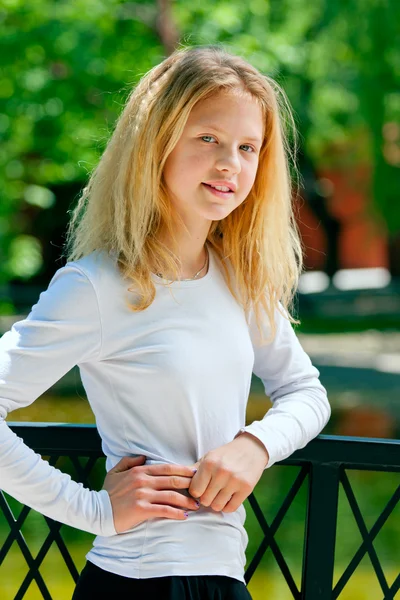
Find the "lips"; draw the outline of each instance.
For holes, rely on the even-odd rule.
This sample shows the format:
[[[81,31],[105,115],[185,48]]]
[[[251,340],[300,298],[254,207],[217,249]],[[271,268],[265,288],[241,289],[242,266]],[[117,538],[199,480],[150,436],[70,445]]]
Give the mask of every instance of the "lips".
[[[204,183],[201,184],[207,189],[209,195],[211,195],[225,202],[228,200],[230,201],[230,196],[234,196],[234,192],[230,191],[226,192],[215,189],[212,185]]]
[[[233,181],[225,180],[214,180],[210,182],[202,182],[206,185],[215,187],[216,186],[223,187],[227,187],[232,192],[236,192],[237,187],[236,185]]]
[[[214,186],[206,183],[203,183],[201,184],[216,191],[222,194],[232,194],[233,192],[233,190],[225,191],[221,190],[217,190]],[[222,184],[221,183],[219,187],[229,187]]]

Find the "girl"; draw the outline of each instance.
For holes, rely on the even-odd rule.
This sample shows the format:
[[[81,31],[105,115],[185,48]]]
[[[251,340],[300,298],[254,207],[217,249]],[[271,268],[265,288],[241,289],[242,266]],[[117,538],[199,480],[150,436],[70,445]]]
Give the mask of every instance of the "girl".
[[[292,212],[288,145],[283,126],[285,112],[294,123],[284,95],[276,83],[243,60],[216,46],[181,48],[147,73],[131,93],[108,145],[71,218],[67,243],[67,264],[58,270],[26,319],[17,323],[1,338],[0,479],[2,489],[43,514],[96,535],[74,593],[73,600],[106,598],[219,599],[249,599],[244,578],[246,535],[244,502],[266,469],[308,443],[326,424],[331,412],[319,374],[300,345],[292,327],[289,309],[302,267],[300,243]],[[97,424],[107,462],[107,474],[101,491],[90,491],[47,463],[11,432],[5,421],[8,412],[32,402],[77,363]],[[252,371],[261,378],[273,405],[263,419],[244,426]]]

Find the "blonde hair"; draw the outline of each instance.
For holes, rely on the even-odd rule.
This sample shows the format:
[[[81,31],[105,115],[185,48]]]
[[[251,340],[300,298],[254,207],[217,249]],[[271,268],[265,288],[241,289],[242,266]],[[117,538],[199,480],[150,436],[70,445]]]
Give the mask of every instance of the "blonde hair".
[[[289,322],[298,323],[289,313],[302,267],[302,247],[292,208],[293,191],[290,170],[290,158],[294,162],[295,151],[291,152],[286,127],[290,123],[295,145],[296,130],[292,113],[284,92],[274,80],[260,72],[241,57],[230,54],[221,46],[181,47],[143,76],[130,94],[107,146],[72,212],[67,232],[66,255],[70,262],[97,250],[116,253],[121,274],[131,282],[137,294],[135,302],[129,306],[134,311],[146,310],[156,296],[151,272],[170,272],[179,280],[180,259],[158,239],[161,231],[167,231],[173,240],[177,214],[173,214],[163,180],[163,169],[167,158],[179,140],[191,110],[197,102],[223,90],[243,90],[260,103],[264,120],[264,134],[255,181],[246,200],[222,220],[212,222],[206,241],[220,258],[225,279],[230,291],[247,313],[254,308],[257,325],[261,333],[261,309],[265,310],[269,319],[272,340],[276,332],[275,311],[284,309]]]

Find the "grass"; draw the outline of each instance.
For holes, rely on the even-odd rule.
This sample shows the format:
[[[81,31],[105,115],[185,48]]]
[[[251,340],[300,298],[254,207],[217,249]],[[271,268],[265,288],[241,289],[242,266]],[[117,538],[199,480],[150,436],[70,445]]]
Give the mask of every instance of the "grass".
[[[247,586],[253,600],[263,600],[267,598],[283,600],[293,600],[293,596],[288,587],[282,575],[275,568],[257,570]],[[55,600],[70,600],[72,596],[75,585],[65,566],[57,555],[50,552],[45,564],[40,570],[52,597]],[[340,600],[376,600],[383,597],[376,575],[365,566],[358,569],[340,595]],[[1,600],[13,600],[21,583],[27,572],[26,564],[20,553],[14,551],[8,559],[6,575],[3,571],[0,583]],[[32,582],[24,596],[24,600],[42,600],[43,597],[36,583]],[[389,585],[393,584],[398,572],[393,567],[384,571]],[[70,545],[69,550],[74,554],[84,555],[86,548],[76,545],[75,551]],[[300,578],[300,572],[295,572],[294,577],[298,586]],[[84,561],[80,560],[80,571],[83,566]],[[399,598],[400,594],[396,594],[395,599]],[[339,573],[334,575],[336,580]]]
[[[368,530],[372,527],[398,484],[398,474],[386,473],[351,471],[348,475]],[[47,421],[49,415],[56,422],[94,423],[94,418],[87,401],[77,397],[53,397],[45,394],[30,406],[11,414],[9,421]],[[306,488],[302,487],[286,516],[276,535],[276,539],[298,587],[300,587],[304,535]],[[265,472],[255,491],[256,498],[270,525],[298,471],[296,467],[277,467]],[[361,543],[361,537],[345,496],[341,490],[339,498],[339,508],[334,582],[336,583]],[[253,600],[271,598],[282,600],[293,600],[292,596],[269,548],[248,587]],[[390,587],[398,573],[398,541],[400,537],[400,507],[399,504],[373,543]],[[70,600],[75,584],[57,548],[53,543],[40,569],[41,573],[54,600]],[[340,596],[340,600],[379,600],[383,595],[368,557],[364,558]],[[15,541],[0,568],[0,600],[13,600],[28,571],[27,564]],[[79,571],[84,567],[86,553],[90,548],[94,536],[63,526],[61,534]],[[22,528],[22,532],[34,558],[38,553],[49,531],[41,514],[31,511]],[[247,501],[245,505],[247,513],[246,526],[249,537],[247,553],[249,563],[263,538],[262,531]],[[261,417],[258,411],[267,409],[266,399],[263,395],[264,403],[248,402],[247,422]],[[32,582],[23,600],[41,600],[42,596],[35,582]],[[9,529],[4,517],[0,511],[0,548],[7,537]],[[19,514],[21,507],[15,500],[8,498],[15,515]],[[59,467],[68,473],[71,466],[65,459]],[[96,476],[96,481],[104,475],[100,464]],[[400,591],[395,598],[400,600]]]
[[[355,495],[368,530],[372,527],[384,507],[398,485],[398,474],[355,471],[348,474]],[[298,588],[300,588],[304,535],[306,487],[302,487],[286,515],[275,536],[276,541],[289,567]],[[298,471],[297,467],[277,467],[264,474],[255,490],[255,495],[268,523],[272,522]],[[361,536],[345,496],[341,491],[339,498],[339,507],[334,581],[335,584],[361,544]],[[272,598],[292,600],[292,596],[271,552],[268,548],[248,587],[253,600]],[[393,583],[398,573],[398,541],[400,537],[399,505],[374,541],[374,546],[389,584]],[[54,600],[70,600],[75,584],[54,542],[39,569]],[[27,563],[15,541],[0,568],[0,600],[13,600],[28,571]],[[376,577],[369,560],[366,555],[340,596],[340,600],[376,600],[383,596]],[[60,532],[79,572],[85,564],[85,555],[92,545],[93,535],[63,526]],[[48,528],[42,516],[32,510],[21,529],[33,557],[37,556],[48,533]],[[263,538],[261,529],[248,502],[245,501],[247,517],[245,524],[250,539],[247,550],[248,565]],[[37,584],[33,581],[24,597],[28,600],[42,599]],[[0,512],[0,548],[9,532],[4,516]],[[6,497],[16,517],[22,506],[12,498]]]

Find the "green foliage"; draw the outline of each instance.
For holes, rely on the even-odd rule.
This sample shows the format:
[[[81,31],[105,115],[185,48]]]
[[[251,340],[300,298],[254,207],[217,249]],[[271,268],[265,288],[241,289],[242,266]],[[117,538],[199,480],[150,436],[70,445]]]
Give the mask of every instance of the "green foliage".
[[[316,0],[311,3],[306,0],[254,0],[247,5],[235,0],[229,2],[218,2],[218,12],[214,0],[204,0],[194,6],[180,0],[175,5],[175,17],[182,30],[193,32],[188,39],[192,43],[208,43],[221,42],[248,59],[263,72],[274,77],[282,86],[289,97],[306,150],[317,166],[341,167],[363,163],[371,166],[372,182],[369,194],[373,205],[383,217],[390,233],[394,234],[400,231],[400,210],[398,206],[400,183],[400,30],[400,3],[395,0],[351,0],[332,2],[328,0]],[[241,28],[229,17],[235,14],[241,21]]]
[[[53,184],[74,181],[84,182],[98,160],[129,90],[140,74],[146,71],[163,58],[163,50],[155,33],[153,23],[155,15],[153,3],[136,4],[136,10],[128,12],[128,7],[116,0],[56,2],[45,0],[28,3],[8,0],[0,11],[0,139],[0,184],[2,191],[0,210],[0,256],[2,267],[0,282],[15,276],[31,276],[40,269],[41,261],[37,261],[37,246],[30,261],[28,256],[33,248],[25,237],[17,238],[26,231],[26,224],[15,218],[26,205],[30,204],[45,210],[53,204],[53,195],[48,188]]]
[[[75,182],[85,182],[105,146],[128,92],[142,74],[165,57],[167,51],[160,38],[160,17],[158,5],[154,1],[126,2],[119,0],[36,0],[34,4],[16,0],[4,0],[0,12],[0,183],[2,191],[0,207],[0,284],[15,276],[27,277],[40,270],[41,261],[35,258],[18,268],[19,257],[29,255],[27,236],[35,235],[32,220],[38,212],[47,210],[54,200],[51,185]],[[317,166],[337,166],[363,163],[371,166],[373,178],[369,195],[393,234],[400,230],[400,213],[397,200],[400,181],[400,28],[400,3],[395,0],[316,0],[311,3],[306,0],[204,0],[193,3],[177,0],[170,5],[181,43],[223,43],[227,48],[244,56],[263,72],[277,79],[289,97],[305,148]],[[31,209],[30,220],[22,216],[27,207]],[[41,253],[36,244],[33,257]]]

